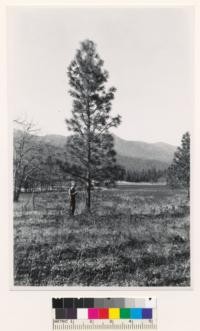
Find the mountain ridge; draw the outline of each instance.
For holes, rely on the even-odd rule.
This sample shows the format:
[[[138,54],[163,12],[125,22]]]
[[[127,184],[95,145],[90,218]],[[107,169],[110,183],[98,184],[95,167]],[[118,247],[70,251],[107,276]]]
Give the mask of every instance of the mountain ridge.
[[[135,141],[125,140],[113,134],[115,146],[116,151],[121,155],[129,157],[143,158],[152,160],[156,160],[164,162],[171,163],[174,153],[177,147],[163,142],[154,143],[150,143],[139,141]]]
[[[151,143],[140,141],[136,141],[126,140],[117,136],[113,133],[114,142],[114,146],[117,153],[117,162],[128,170],[138,170],[154,168],[154,167],[158,170],[162,170],[167,169],[172,161],[174,153],[177,147],[163,142]],[[35,135],[35,139],[40,139],[43,143],[52,145],[56,148],[64,148],[67,141],[68,136],[61,135],[57,134],[49,134],[45,135]]]

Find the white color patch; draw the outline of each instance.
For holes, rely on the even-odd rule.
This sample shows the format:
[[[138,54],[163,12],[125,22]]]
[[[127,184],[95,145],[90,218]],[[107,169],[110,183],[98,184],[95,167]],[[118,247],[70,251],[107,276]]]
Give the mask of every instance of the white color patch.
[[[146,299],[145,300],[145,308],[156,308],[156,298],[148,298]]]
[[[88,309],[84,308],[78,308],[77,311],[77,319],[88,319]]]

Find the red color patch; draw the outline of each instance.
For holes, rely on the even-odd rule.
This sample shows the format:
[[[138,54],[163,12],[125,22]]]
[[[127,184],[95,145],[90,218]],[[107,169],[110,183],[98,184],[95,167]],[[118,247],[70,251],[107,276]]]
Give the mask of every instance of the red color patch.
[[[99,308],[99,319],[108,319],[109,317],[108,308]]]

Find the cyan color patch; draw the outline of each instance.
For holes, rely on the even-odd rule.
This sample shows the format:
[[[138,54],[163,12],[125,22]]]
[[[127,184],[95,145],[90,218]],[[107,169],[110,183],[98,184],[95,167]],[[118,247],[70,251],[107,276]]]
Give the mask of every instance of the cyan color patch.
[[[130,318],[133,319],[142,319],[142,308],[131,308],[130,311]]]

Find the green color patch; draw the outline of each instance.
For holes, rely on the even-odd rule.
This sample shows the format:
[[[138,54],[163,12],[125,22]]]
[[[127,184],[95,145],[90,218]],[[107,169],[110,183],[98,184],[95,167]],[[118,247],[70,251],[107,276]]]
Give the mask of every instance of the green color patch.
[[[128,308],[122,308],[124,309],[120,309],[120,319],[130,319],[130,309]]]

